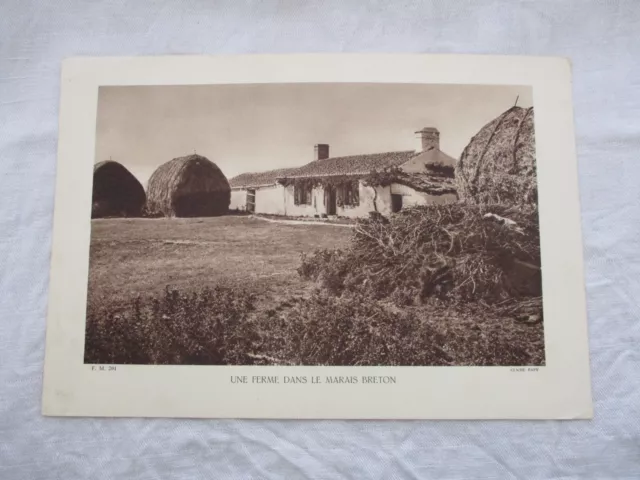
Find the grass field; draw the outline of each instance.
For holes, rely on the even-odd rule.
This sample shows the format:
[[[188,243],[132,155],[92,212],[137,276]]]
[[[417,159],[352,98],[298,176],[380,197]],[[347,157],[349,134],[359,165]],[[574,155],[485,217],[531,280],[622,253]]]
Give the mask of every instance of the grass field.
[[[474,302],[460,304],[436,302],[398,307],[387,299],[377,300],[352,291],[350,295],[331,296],[319,282],[301,277],[297,271],[302,253],[310,254],[317,249],[337,249],[349,246],[353,229],[343,226],[325,225],[281,224],[243,216],[182,219],[101,219],[92,221],[85,361],[89,363],[107,363],[357,365],[544,365],[544,339],[542,323],[531,325],[516,322],[511,315]],[[223,287],[212,294],[206,290]]]
[[[167,285],[186,291],[216,286],[239,286],[265,300],[276,300],[280,297],[301,292],[306,284],[295,272],[300,263],[300,254],[319,248],[340,248],[347,244],[351,233],[349,228],[326,225],[283,225],[242,216],[221,217],[186,219],[97,219],[92,221],[88,303],[90,307],[99,304],[115,305],[128,302],[137,296],[146,297],[158,296]]]

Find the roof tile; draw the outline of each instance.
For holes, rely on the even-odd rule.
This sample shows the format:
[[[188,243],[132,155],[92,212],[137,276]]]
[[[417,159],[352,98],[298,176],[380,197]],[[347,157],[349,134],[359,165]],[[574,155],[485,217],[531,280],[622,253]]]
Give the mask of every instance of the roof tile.
[[[286,176],[287,172],[294,170],[293,168],[284,168],[282,169],[276,169],[263,172],[253,172],[240,174],[230,179],[229,183],[232,188],[245,187],[253,187],[274,184],[276,183],[276,179]]]
[[[381,169],[402,165],[414,156],[416,152],[412,150],[402,151],[380,153],[355,155],[339,157],[332,157],[315,161],[296,169],[287,172],[286,177],[290,178],[316,176],[351,175],[367,174],[374,170],[383,170]]]

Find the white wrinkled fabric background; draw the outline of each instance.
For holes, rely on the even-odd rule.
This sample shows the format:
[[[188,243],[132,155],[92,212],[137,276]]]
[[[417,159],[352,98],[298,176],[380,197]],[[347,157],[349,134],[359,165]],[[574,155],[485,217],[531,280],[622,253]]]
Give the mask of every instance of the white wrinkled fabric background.
[[[3,0],[0,6],[0,374],[0,479],[213,478],[255,479],[284,478],[416,478],[461,479],[539,478],[622,479],[640,478],[640,252],[640,1],[416,1],[255,1],[157,0],[153,1]],[[478,421],[385,422],[345,421],[235,421],[147,419],[56,419],[39,415],[56,157],[60,62],[68,56],[206,53],[263,53],[267,52],[442,52],[559,55],[572,58],[574,70],[574,97],[584,236],[595,420],[570,422]]]

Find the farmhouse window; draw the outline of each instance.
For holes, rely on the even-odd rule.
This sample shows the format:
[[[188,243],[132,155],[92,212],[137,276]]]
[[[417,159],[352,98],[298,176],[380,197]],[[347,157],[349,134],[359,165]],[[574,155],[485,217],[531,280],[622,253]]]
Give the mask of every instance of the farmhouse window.
[[[354,180],[345,183],[341,187],[339,191],[339,195],[341,198],[343,205],[348,206],[359,206],[359,184],[358,180]]]
[[[294,203],[297,205],[312,205],[312,191],[311,186],[303,185],[294,185]]]

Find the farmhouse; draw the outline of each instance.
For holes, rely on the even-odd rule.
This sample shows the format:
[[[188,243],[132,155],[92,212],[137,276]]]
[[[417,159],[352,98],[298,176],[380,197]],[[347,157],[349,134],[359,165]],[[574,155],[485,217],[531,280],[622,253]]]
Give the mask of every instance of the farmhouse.
[[[367,216],[372,210],[385,215],[399,211],[406,206],[448,203],[457,200],[453,177],[455,160],[439,150],[439,131],[434,128],[426,128],[418,132],[421,138],[421,151],[412,150],[334,157],[329,155],[329,144],[316,144],[314,161],[298,168],[240,175],[231,180],[232,192],[231,208],[253,212],[293,216],[337,216],[357,218]]]
[[[188,156],[176,158],[159,166],[150,177],[147,188],[147,208],[150,213],[173,217],[188,217],[213,216],[225,214],[228,210],[230,199],[230,186],[225,176],[215,163],[202,156],[194,154]]]
[[[144,189],[138,180],[120,163],[109,160],[100,162],[94,165],[92,203],[92,218],[119,216],[140,216],[146,198]]]
[[[229,210],[246,211],[252,213],[258,213],[280,215],[286,215],[285,204],[285,187],[276,180],[285,177],[288,173],[295,169],[277,169],[264,172],[252,173],[244,173],[233,178],[229,181],[231,188],[231,200]]]

